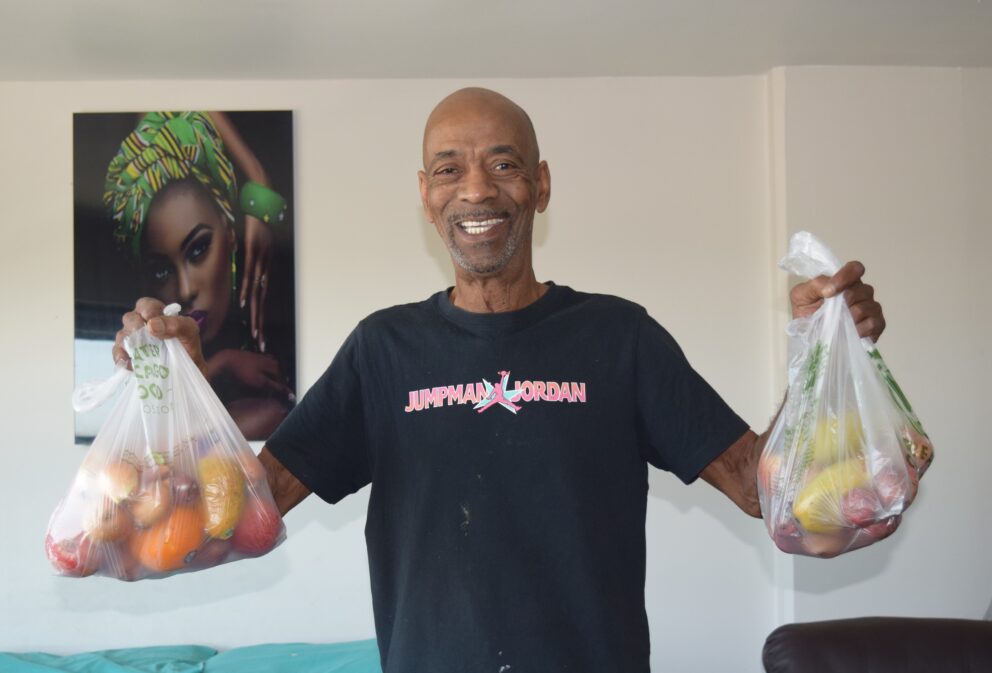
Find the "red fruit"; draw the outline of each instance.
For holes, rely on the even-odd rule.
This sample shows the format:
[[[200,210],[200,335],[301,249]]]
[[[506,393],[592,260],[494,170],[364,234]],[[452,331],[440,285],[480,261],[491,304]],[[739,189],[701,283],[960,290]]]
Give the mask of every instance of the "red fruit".
[[[861,528],[876,522],[881,511],[881,503],[877,494],[872,490],[864,488],[856,488],[850,490],[841,497],[841,512],[846,521],[856,527]]]
[[[898,468],[890,465],[881,469],[874,479],[874,486],[880,498],[881,504],[890,513],[894,508],[900,512],[904,511],[912,502],[917,492],[918,480],[904,467]]]
[[[777,547],[782,551],[789,554],[802,554],[804,551],[803,543],[801,538],[783,535],[775,535],[773,540]]]
[[[177,506],[192,506],[199,503],[200,495],[198,483],[192,477],[185,473],[177,473],[174,478],[173,483],[174,495],[175,493],[174,501]]]
[[[279,539],[283,529],[281,518],[273,503],[266,499],[258,498],[249,498],[239,521],[230,540],[233,549],[246,555],[257,556],[267,553],[275,546]]]
[[[263,484],[267,484],[267,474],[265,469],[257,458],[257,457],[245,451],[243,454],[239,454],[239,462],[241,467],[245,474],[246,481],[255,488],[259,488]]]
[[[782,461],[780,456],[776,454],[768,454],[760,457],[757,469],[758,480],[760,485],[763,489],[765,498],[770,499],[774,497],[781,491],[783,478],[780,474]]]
[[[790,519],[777,525],[772,536],[773,541],[780,550],[786,553],[793,554],[799,554],[804,553],[804,549],[802,539],[802,534],[795,522]]]
[[[46,554],[54,567],[61,575],[75,577],[83,577],[94,574],[100,566],[100,556],[98,547],[91,542],[90,538],[83,533],[79,533],[73,538],[55,541],[50,534],[46,536],[45,543]]]
[[[832,558],[848,550],[851,546],[859,532],[858,529],[842,528],[836,531],[828,533],[807,533],[803,539],[803,544],[806,554],[822,558]]]
[[[125,541],[117,544],[107,545],[103,560],[102,569],[107,576],[126,581],[133,581],[139,579],[147,573],[128,547],[128,543]]]
[[[876,540],[880,540],[892,534],[899,527],[902,518],[900,514],[885,519],[879,522],[865,528],[864,532]]]
[[[231,540],[209,539],[198,551],[192,562],[192,566],[200,569],[212,567],[223,563],[231,550]]]

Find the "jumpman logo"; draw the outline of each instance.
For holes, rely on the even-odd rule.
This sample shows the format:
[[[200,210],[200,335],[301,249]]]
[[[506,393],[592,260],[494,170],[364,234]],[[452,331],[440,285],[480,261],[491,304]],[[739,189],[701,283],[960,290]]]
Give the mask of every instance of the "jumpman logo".
[[[511,412],[515,414],[522,408],[512,402],[523,392],[519,389],[507,390],[510,371],[499,371],[500,380],[494,385],[485,379],[482,380],[486,390],[486,394],[473,408],[481,413],[493,406],[498,404]]]

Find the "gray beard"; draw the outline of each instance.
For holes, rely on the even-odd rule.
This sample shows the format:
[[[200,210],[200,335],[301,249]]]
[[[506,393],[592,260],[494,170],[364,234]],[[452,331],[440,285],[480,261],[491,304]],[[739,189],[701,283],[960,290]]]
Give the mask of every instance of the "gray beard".
[[[447,241],[447,246],[453,259],[458,266],[471,273],[479,275],[489,275],[500,271],[505,268],[519,247],[519,236],[511,235],[507,240],[505,245],[496,257],[487,263],[473,263],[456,243],[454,235],[454,225],[449,225]]]

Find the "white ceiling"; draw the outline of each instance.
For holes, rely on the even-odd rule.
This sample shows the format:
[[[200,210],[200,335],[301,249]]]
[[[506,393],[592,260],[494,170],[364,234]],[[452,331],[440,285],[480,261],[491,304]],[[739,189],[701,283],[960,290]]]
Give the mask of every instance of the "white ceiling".
[[[0,80],[197,78],[270,79],[404,77],[514,77],[662,75],[719,75],[762,72],[778,65],[887,65],[992,66],[992,0],[557,0],[155,0],[0,0]]]

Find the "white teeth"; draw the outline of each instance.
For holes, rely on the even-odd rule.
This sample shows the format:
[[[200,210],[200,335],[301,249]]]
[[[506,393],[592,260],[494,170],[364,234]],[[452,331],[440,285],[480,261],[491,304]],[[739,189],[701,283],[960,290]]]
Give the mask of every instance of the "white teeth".
[[[497,224],[501,223],[502,219],[490,219],[478,222],[474,221],[464,221],[458,224],[465,232],[474,235],[484,233]]]

